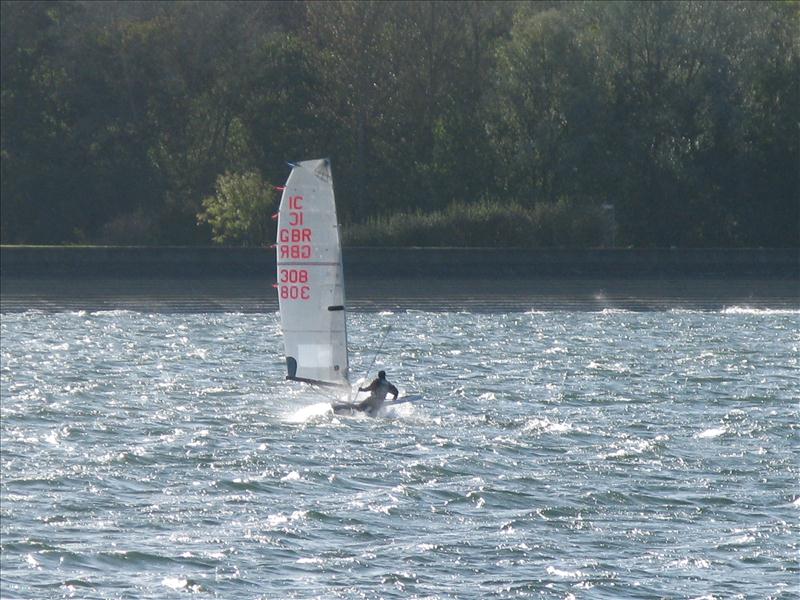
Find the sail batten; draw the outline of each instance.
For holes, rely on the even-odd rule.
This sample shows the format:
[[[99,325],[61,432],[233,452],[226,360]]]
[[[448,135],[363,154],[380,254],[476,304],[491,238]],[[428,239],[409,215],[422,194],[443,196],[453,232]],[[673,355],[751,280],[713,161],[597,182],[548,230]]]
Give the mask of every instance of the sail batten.
[[[283,190],[278,215],[278,230],[276,244],[279,305],[287,365],[287,379],[320,385],[349,387],[344,285],[341,250],[330,166],[328,159],[291,163],[292,171]]]

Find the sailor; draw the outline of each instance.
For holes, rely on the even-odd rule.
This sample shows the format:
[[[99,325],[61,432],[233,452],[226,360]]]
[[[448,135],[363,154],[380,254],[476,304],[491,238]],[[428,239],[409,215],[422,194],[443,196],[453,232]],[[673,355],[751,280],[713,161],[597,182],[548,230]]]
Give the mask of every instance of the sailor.
[[[375,416],[384,403],[387,394],[393,394],[392,401],[396,400],[398,396],[398,391],[396,387],[387,380],[385,371],[380,370],[377,377],[370,385],[364,388],[358,387],[358,392],[370,392],[370,396],[366,399],[355,406],[357,410],[364,411],[371,416]]]

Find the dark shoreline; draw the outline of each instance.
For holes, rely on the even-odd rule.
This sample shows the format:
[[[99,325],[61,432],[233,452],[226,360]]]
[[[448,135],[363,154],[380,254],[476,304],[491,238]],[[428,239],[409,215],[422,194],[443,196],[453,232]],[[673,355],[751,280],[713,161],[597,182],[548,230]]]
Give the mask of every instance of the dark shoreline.
[[[439,311],[507,312],[537,310],[666,310],[671,309],[718,310],[733,306],[766,309],[800,309],[800,263],[796,250],[600,250],[588,251],[554,250],[421,249],[353,248],[344,251],[348,306],[351,311],[412,310]],[[1,248],[0,305],[1,312],[97,310],[129,310],[145,312],[276,312],[274,255],[270,249],[180,248]]]
[[[794,249],[542,249],[462,248],[344,248],[343,255],[346,277],[353,279],[381,277],[423,279],[456,278],[468,279],[569,278],[626,278],[699,277],[800,279],[800,250]],[[86,278],[234,277],[275,279],[275,251],[270,248],[170,247],[0,246],[0,275],[17,278],[74,276]]]

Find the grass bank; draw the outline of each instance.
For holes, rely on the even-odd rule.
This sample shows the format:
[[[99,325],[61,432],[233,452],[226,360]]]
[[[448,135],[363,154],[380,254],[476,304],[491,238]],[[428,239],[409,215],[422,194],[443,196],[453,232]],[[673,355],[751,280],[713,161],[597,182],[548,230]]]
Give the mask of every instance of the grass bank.
[[[454,203],[442,211],[399,213],[383,217],[372,217],[365,222],[344,227],[343,245],[354,247],[378,246],[467,247],[539,248],[556,247],[587,248],[599,247],[607,244],[611,225],[599,207],[580,206],[572,202],[562,200],[554,204],[539,204],[528,208],[516,202],[501,203],[494,201],[484,201],[474,204]]]

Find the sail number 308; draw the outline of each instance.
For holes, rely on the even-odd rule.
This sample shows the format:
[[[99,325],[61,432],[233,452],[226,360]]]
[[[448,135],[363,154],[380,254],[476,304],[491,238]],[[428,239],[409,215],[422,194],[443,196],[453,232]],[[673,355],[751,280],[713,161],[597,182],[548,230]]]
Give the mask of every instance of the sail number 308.
[[[310,299],[310,289],[308,285],[301,285],[308,283],[309,279],[308,271],[304,269],[281,269],[279,277],[280,296],[282,299],[295,300],[306,300]]]

